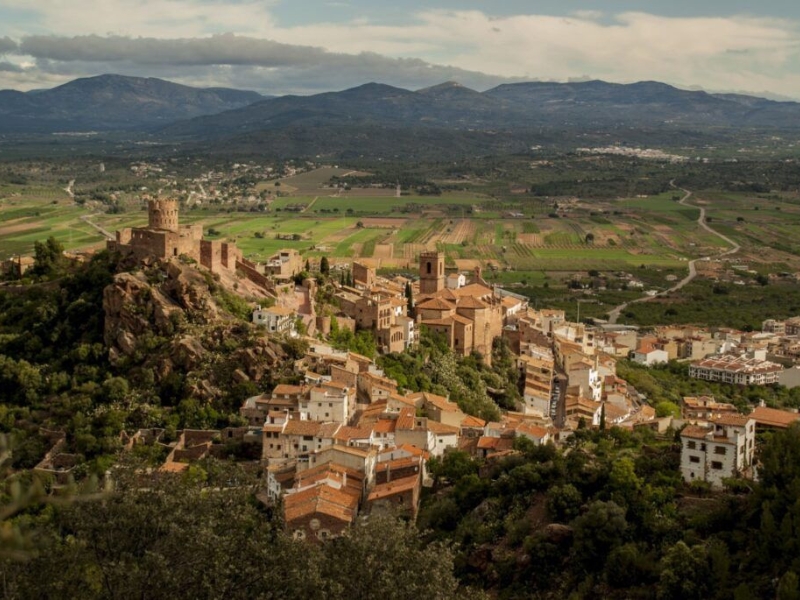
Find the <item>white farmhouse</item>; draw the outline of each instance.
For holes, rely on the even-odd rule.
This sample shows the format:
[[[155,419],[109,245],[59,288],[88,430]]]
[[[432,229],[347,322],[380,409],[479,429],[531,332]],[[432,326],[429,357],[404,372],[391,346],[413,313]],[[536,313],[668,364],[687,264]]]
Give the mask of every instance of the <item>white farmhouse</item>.
[[[295,323],[296,315],[294,311],[285,307],[277,306],[262,309],[260,305],[252,312],[252,322],[259,325],[264,325],[269,333],[286,333],[293,336],[295,332]]]
[[[747,416],[739,415],[723,415],[704,426],[690,425],[684,428],[681,433],[681,471],[684,481],[689,482],[698,480],[708,482],[713,488],[722,488],[723,479],[738,476],[747,476],[753,463],[755,440],[755,420]]]

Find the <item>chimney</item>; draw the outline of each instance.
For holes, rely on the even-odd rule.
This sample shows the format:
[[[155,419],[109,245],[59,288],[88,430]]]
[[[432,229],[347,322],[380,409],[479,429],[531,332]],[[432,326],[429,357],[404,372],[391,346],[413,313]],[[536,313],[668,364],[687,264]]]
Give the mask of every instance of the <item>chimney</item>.
[[[391,468],[389,463],[387,461],[386,470],[386,478],[387,476],[386,483],[392,482],[391,481]]]
[[[343,474],[342,487],[346,487],[347,483],[347,475],[346,470]]]

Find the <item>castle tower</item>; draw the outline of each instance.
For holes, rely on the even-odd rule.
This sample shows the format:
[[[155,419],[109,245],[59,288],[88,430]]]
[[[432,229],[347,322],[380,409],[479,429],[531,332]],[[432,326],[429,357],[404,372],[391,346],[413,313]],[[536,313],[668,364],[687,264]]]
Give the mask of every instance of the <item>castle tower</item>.
[[[179,228],[178,219],[178,204],[176,200],[168,199],[154,200],[148,200],[148,211],[149,229],[164,230],[178,232]]]
[[[444,253],[440,252],[422,252],[420,255],[420,294],[434,294],[445,288],[445,277],[444,266],[445,260]]]

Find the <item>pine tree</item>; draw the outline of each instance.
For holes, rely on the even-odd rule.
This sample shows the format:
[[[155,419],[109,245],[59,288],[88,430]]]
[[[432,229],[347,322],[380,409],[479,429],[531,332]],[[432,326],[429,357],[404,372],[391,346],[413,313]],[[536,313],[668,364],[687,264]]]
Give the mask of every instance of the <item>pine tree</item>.
[[[413,293],[411,283],[407,281],[405,288],[405,296],[407,300],[407,312],[408,316],[413,317],[414,315],[414,308]]]

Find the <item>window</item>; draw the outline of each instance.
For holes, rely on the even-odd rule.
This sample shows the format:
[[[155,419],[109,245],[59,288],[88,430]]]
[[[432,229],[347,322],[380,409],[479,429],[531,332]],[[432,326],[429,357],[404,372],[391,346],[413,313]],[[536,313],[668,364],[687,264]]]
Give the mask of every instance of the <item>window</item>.
[[[715,454],[721,455],[725,455],[727,451],[727,448],[723,446],[715,446],[714,451]]]
[[[717,470],[721,470],[722,468],[722,463],[718,461],[712,461],[711,464],[711,468]]]
[[[692,450],[696,449],[696,442],[694,441],[688,441],[687,444],[687,448]]]
[[[432,266],[431,262],[428,262],[427,265],[427,274],[431,274],[432,272]]]
[[[690,455],[689,460],[691,463],[698,463],[700,462],[700,458],[697,456],[691,456]]]

